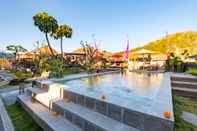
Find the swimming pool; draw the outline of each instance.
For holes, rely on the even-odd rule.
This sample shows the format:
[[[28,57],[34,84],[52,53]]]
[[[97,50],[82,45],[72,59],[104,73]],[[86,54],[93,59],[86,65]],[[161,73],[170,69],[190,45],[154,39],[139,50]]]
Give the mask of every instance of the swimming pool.
[[[113,95],[118,97],[130,99],[134,97],[138,97],[144,99],[150,100],[154,99],[160,87],[161,81],[163,77],[163,74],[161,73],[150,74],[150,73],[114,73],[112,74],[102,75],[84,78],[79,79],[66,82],[63,83],[75,89],[82,88],[90,92],[94,92],[106,95],[107,96]]]
[[[142,72],[144,73],[124,72],[125,73],[115,72],[117,73],[97,74],[81,74],[71,78],[65,78],[55,82],[62,83],[64,90],[64,99],[88,108],[95,111],[103,114],[111,118],[119,121],[123,123],[139,129],[143,131],[147,129],[151,129],[151,131],[159,131],[157,130],[172,131],[173,129],[174,117],[173,110],[172,95],[170,81],[170,73],[150,73]],[[170,112],[171,114],[170,118],[165,118],[164,112]]]
[[[68,90],[87,96],[92,97],[96,99],[100,99],[103,95],[106,97],[106,101],[123,107],[141,112],[146,113],[159,117],[163,118],[163,112],[168,111],[173,113],[172,104],[172,98],[170,82],[170,73],[144,73],[126,72],[123,73],[115,73],[103,75],[93,76],[78,79],[69,81],[61,81],[60,83],[64,84],[68,86]],[[175,119],[172,116],[171,120]]]

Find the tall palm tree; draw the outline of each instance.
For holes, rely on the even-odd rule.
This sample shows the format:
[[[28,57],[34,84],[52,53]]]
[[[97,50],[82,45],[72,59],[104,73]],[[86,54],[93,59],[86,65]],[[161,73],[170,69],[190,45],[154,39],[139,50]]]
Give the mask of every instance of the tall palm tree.
[[[66,38],[71,38],[72,36],[73,31],[71,27],[65,24],[63,25],[58,26],[58,27],[55,31],[55,33],[53,33],[53,37],[56,39],[60,39],[60,45],[61,51],[62,59],[63,61],[63,55],[64,57],[63,52],[63,40],[64,36]]]
[[[54,56],[54,54],[53,50],[49,41],[48,34],[53,34],[58,27],[58,23],[56,19],[52,16],[49,16],[48,13],[44,12],[40,12],[42,13],[39,13],[34,16],[33,17],[35,27],[36,25],[39,29],[39,30],[45,34],[46,40],[52,55]]]

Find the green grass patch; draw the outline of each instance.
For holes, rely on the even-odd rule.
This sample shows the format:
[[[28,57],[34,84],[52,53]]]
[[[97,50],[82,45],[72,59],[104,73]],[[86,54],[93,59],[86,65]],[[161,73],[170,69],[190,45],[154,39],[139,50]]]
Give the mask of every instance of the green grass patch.
[[[0,84],[0,89],[9,88],[17,88],[19,86],[17,85],[12,85],[6,84],[2,84],[1,86]]]
[[[185,111],[190,112],[197,115],[197,102],[192,100],[188,98],[183,97],[174,95],[173,98],[174,107],[175,123],[174,127],[175,127],[174,131],[197,131],[197,127],[183,120],[181,117],[182,112]]]
[[[13,124],[15,128],[15,131],[43,131],[35,122],[27,112],[23,109],[19,103],[15,103],[15,104],[8,106],[7,107],[8,114],[9,114],[12,120]]]
[[[191,74],[197,76],[197,69],[195,69],[189,68],[186,72],[186,73]]]
[[[32,77],[32,73],[31,72],[19,71],[15,70],[11,70],[11,72],[15,77],[16,75],[16,78],[20,79],[31,78]]]

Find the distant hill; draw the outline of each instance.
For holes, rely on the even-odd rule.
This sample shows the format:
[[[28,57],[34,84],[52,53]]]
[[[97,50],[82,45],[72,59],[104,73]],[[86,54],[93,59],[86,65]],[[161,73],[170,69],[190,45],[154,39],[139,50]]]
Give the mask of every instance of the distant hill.
[[[142,48],[161,52],[161,53],[174,52],[178,55],[184,51],[185,50],[187,50],[188,51],[190,55],[197,54],[197,32],[193,32],[192,31],[188,32],[181,32],[169,35],[165,37],[155,41],[151,42],[147,44],[142,47],[136,48],[130,51],[133,51],[138,50]],[[121,54],[124,52],[118,52]]]
[[[1,52],[0,53],[0,58],[8,58],[13,57],[13,55],[9,53]]]

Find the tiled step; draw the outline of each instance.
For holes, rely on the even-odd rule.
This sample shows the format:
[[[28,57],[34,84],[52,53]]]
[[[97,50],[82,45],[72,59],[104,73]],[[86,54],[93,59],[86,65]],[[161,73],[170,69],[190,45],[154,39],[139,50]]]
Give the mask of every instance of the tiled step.
[[[178,76],[174,75],[176,76],[171,76],[171,80],[173,81],[177,81],[188,82],[192,82],[197,83],[197,77],[185,76],[180,76],[182,75]]]
[[[186,88],[197,89],[197,81],[196,83],[192,82],[176,81],[172,81],[171,83],[172,87],[182,87]]]
[[[33,93],[37,94],[41,93],[45,93],[49,90],[42,88],[31,87],[27,88],[27,93],[32,94]]]
[[[21,96],[18,96],[18,100],[23,107],[31,116],[37,123],[39,125],[46,131],[81,131],[81,129],[67,120],[62,116],[56,116],[52,115],[52,112],[49,112],[49,110],[40,104],[38,103],[32,103],[31,100],[30,96],[23,95],[19,95]]]
[[[172,87],[172,92],[178,95],[192,98],[197,99],[197,89],[193,89],[181,87]]]
[[[74,123],[80,127],[82,129],[86,131],[140,131],[137,129],[119,122],[108,117],[99,113],[82,106],[78,104],[75,104],[71,102],[66,102],[63,100],[61,100],[54,103],[53,104],[53,108],[54,110],[59,112],[63,112],[66,118],[67,119],[73,123]]]

